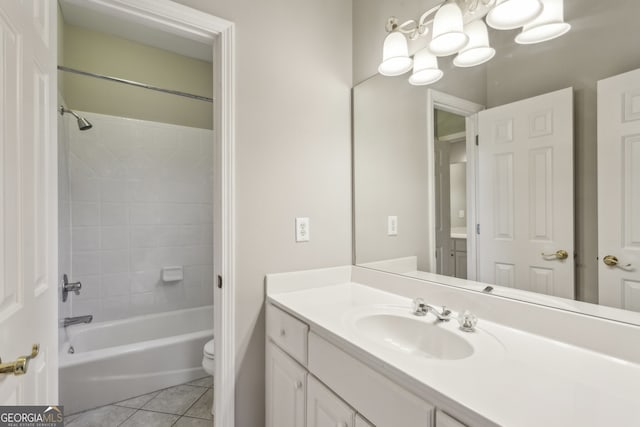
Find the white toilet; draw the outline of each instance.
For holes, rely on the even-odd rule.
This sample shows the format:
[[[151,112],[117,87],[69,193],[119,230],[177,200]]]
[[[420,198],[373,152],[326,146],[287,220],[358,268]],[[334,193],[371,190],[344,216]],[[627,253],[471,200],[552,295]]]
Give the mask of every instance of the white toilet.
[[[213,376],[215,374],[214,347],[214,338],[206,343],[203,349],[203,354],[202,367],[208,374]],[[213,414],[213,405],[210,412]]]

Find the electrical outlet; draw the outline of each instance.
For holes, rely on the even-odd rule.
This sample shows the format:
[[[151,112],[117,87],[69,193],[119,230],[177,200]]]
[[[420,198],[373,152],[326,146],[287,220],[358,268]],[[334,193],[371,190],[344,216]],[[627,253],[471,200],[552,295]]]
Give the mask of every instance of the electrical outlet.
[[[296,237],[296,242],[306,242],[310,240],[309,235],[309,217],[299,217],[295,219]]]
[[[388,216],[388,231],[387,229],[388,236],[397,236],[398,232],[398,217],[396,216]]]

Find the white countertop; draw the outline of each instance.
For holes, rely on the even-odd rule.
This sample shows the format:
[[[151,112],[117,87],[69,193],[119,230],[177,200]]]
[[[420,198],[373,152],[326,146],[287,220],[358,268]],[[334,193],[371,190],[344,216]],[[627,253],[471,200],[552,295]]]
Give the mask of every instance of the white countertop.
[[[439,324],[466,339],[474,348],[474,356],[452,361],[423,358],[405,354],[357,333],[351,323],[353,314],[363,310],[387,309],[410,311],[411,301],[407,298],[356,283],[349,282],[297,291],[267,294],[269,301],[309,324],[310,329],[366,363],[375,364],[376,368],[385,370],[385,374],[401,383],[408,378],[413,379],[423,397],[427,400],[434,399],[434,393],[459,404],[489,421],[507,427],[528,426],[543,427],[556,426],[569,427],[636,426],[640,425],[640,365],[481,319],[475,333],[465,333],[457,329],[455,320]],[[423,321],[434,321],[434,316],[428,315]]]

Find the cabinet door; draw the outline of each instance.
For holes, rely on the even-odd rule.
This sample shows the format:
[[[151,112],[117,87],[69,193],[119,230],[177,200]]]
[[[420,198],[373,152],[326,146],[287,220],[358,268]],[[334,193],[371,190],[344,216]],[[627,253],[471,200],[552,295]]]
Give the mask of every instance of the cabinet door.
[[[305,410],[306,370],[277,347],[271,342],[267,343],[266,361],[266,427],[305,427]]]
[[[308,380],[307,401],[307,427],[354,427],[355,412],[345,403],[332,392],[309,374]]]
[[[355,425],[355,427],[375,427],[367,421],[358,414],[356,414]]]
[[[436,427],[466,427],[465,425],[456,420],[445,413],[437,409],[436,414]]]

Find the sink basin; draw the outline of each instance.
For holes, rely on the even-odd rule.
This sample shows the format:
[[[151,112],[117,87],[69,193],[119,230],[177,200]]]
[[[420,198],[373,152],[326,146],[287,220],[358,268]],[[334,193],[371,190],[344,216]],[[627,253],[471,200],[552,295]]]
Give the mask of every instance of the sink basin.
[[[453,332],[446,329],[443,324],[430,322],[423,319],[413,318],[392,314],[372,314],[356,319],[354,326],[357,331],[371,340],[405,353],[435,359],[452,360],[463,359],[472,355],[474,351],[473,347],[464,338]]]

